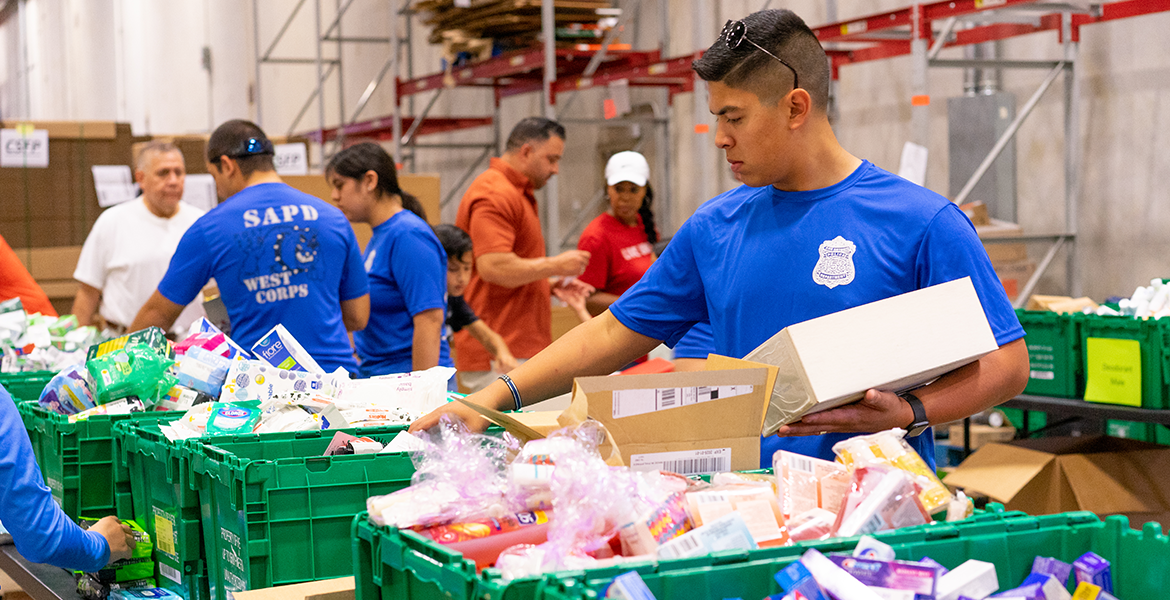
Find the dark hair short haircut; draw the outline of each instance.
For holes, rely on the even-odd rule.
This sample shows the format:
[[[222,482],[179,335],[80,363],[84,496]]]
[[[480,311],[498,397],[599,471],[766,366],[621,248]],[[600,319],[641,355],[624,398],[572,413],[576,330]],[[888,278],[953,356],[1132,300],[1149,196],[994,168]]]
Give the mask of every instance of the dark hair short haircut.
[[[520,149],[525,143],[544,142],[554,135],[563,140],[567,139],[564,126],[553,120],[541,117],[529,117],[520,121],[511,131],[506,142],[505,151],[511,152]]]
[[[236,161],[243,176],[248,177],[255,172],[266,172],[276,170],[273,162],[274,152],[272,143],[260,127],[250,121],[242,120],[230,120],[220,125],[211,135],[207,144],[207,158],[208,162],[218,165],[222,156],[226,156]]]
[[[403,191],[399,186],[393,159],[381,146],[373,142],[363,142],[344,149],[331,158],[325,169],[327,175],[331,173],[359,181],[368,171],[374,171],[378,177],[377,188],[380,197],[399,197],[404,208],[414,213],[425,221],[427,217],[421,203],[413,196]]]
[[[746,37],[788,63],[795,70],[801,88],[808,92],[815,107],[823,112],[828,106],[831,69],[825,52],[816,36],[801,18],[791,11],[773,9],[752,13],[742,20],[746,28]],[[753,92],[764,102],[774,105],[792,88],[793,73],[778,61],[745,40],[734,50],[730,49],[721,35],[700,58],[693,63],[693,68],[702,80],[712,82],[720,82],[728,86]]]
[[[434,231],[445,251],[449,260],[461,260],[464,254],[472,251],[473,247],[472,241],[469,235],[462,229],[454,225],[446,224],[441,224],[434,227]]]

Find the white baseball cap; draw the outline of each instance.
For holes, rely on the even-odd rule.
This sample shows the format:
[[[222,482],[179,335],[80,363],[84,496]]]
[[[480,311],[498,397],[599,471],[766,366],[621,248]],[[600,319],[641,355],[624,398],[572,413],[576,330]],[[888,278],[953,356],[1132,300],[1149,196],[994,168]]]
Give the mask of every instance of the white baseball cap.
[[[642,154],[632,151],[625,151],[614,154],[608,161],[605,171],[606,183],[611,186],[627,180],[639,186],[645,186],[648,182],[650,171],[648,163]]]

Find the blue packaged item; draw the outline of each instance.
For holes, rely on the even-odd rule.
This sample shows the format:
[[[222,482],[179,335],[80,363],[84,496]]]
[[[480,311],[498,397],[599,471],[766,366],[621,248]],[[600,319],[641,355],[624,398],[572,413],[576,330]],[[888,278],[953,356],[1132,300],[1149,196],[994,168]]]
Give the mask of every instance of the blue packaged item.
[[[988,600],[1064,600],[1070,598],[1067,589],[1053,575],[1041,573],[1034,573],[1028,576],[1021,585],[1011,590],[1004,591],[988,597]]]
[[[72,415],[95,407],[92,378],[84,365],[71,365],[53,377],[42,391],[38,401],[41,406],[47,410],[66,415]]]
[[[1057,579],[1062,585],[1066,585],[1073,568],[1071,564],[1059,560],[1054,558],[1037,556],[1034,560],[1031,573],[1035,574],[1038,573],[1051,575]]]
[[[223,334],[221,330],[204,317],[200,317],[202,318],[190,327],[189,333],[194,333],[198,332],[216,334]],[[249,352],[234,342],[230,337],[225,334],[225,340],[231,349],[231,351],[228,357],[234,359],[238,356],[247,359],[251,359],[254,357]]]
[[[1073,563],[1077,583],[1087,582],[1098,586],[1105,592],[1113,592],[1110,562],[1093,552],[1086,552]]]
[[[924,557],[917,562],[922,565],[933,567],[937,571],[939,578],[950,572],[946,567],[929,557]]]
[[[191,347],[179,358],[176,368],[176,375],[179,385],[213,396],[219,397],[231,365],[231,359],[199,347]]]
[[[656,600],[655,596],[651,593],[638,573],[634,571],[630,571],[614,578],[606,590],[605,597],[617,600]]]
[[[144,599],[161,600],[183,600],[182,596],[163,588],[154,587],[150,588],[143,588],[119,590],[112,590],[107,600],[140,600]]]
[[[828,594],[821,588],[805,565],[799,562],[794,562],[775,574],[774,578],[785,594],[796,592],[809,600],[830,600]]]
[[[283,325],[279,324],[274,327],[252,346],[253,353],[260,359],[277,368],[292,371],[302,371],[318,373],[324,373],[324,371],[301,345]]]

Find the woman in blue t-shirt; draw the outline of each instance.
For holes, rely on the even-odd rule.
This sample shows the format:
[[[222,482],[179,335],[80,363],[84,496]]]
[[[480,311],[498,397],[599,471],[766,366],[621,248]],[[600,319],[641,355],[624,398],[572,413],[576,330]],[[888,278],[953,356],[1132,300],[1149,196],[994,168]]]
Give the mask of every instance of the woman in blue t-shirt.
[[[361,362],[359,372],[362,377],[422,370],[439,365],[452,367],[447,342],[440,336],[445,317],[447,258],[440,243],[425,219],[425,214],[418,200],[399,189],[393,160],[378,144],[367,142],[352,146],[336,154],[327,165],[325,175],[332,189],[332,198],[351,222],[369,224],[374,232],[363,253],[364,265],[370,281],[370,319],[365,329],[354,333],[355,346]]]

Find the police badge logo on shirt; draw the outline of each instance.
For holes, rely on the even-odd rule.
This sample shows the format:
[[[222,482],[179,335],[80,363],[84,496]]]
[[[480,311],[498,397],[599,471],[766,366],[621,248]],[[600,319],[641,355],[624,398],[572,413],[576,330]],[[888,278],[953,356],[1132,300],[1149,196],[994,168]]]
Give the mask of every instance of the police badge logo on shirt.
[[[819,247],[820,256],[813,270],[812,277],[815,283],[826,286],[830,289],[840,285],[847,285],[854,280],[855,268],[852,258],[857,249],[854,243],[838,235],[834,239],[823,242]]]

